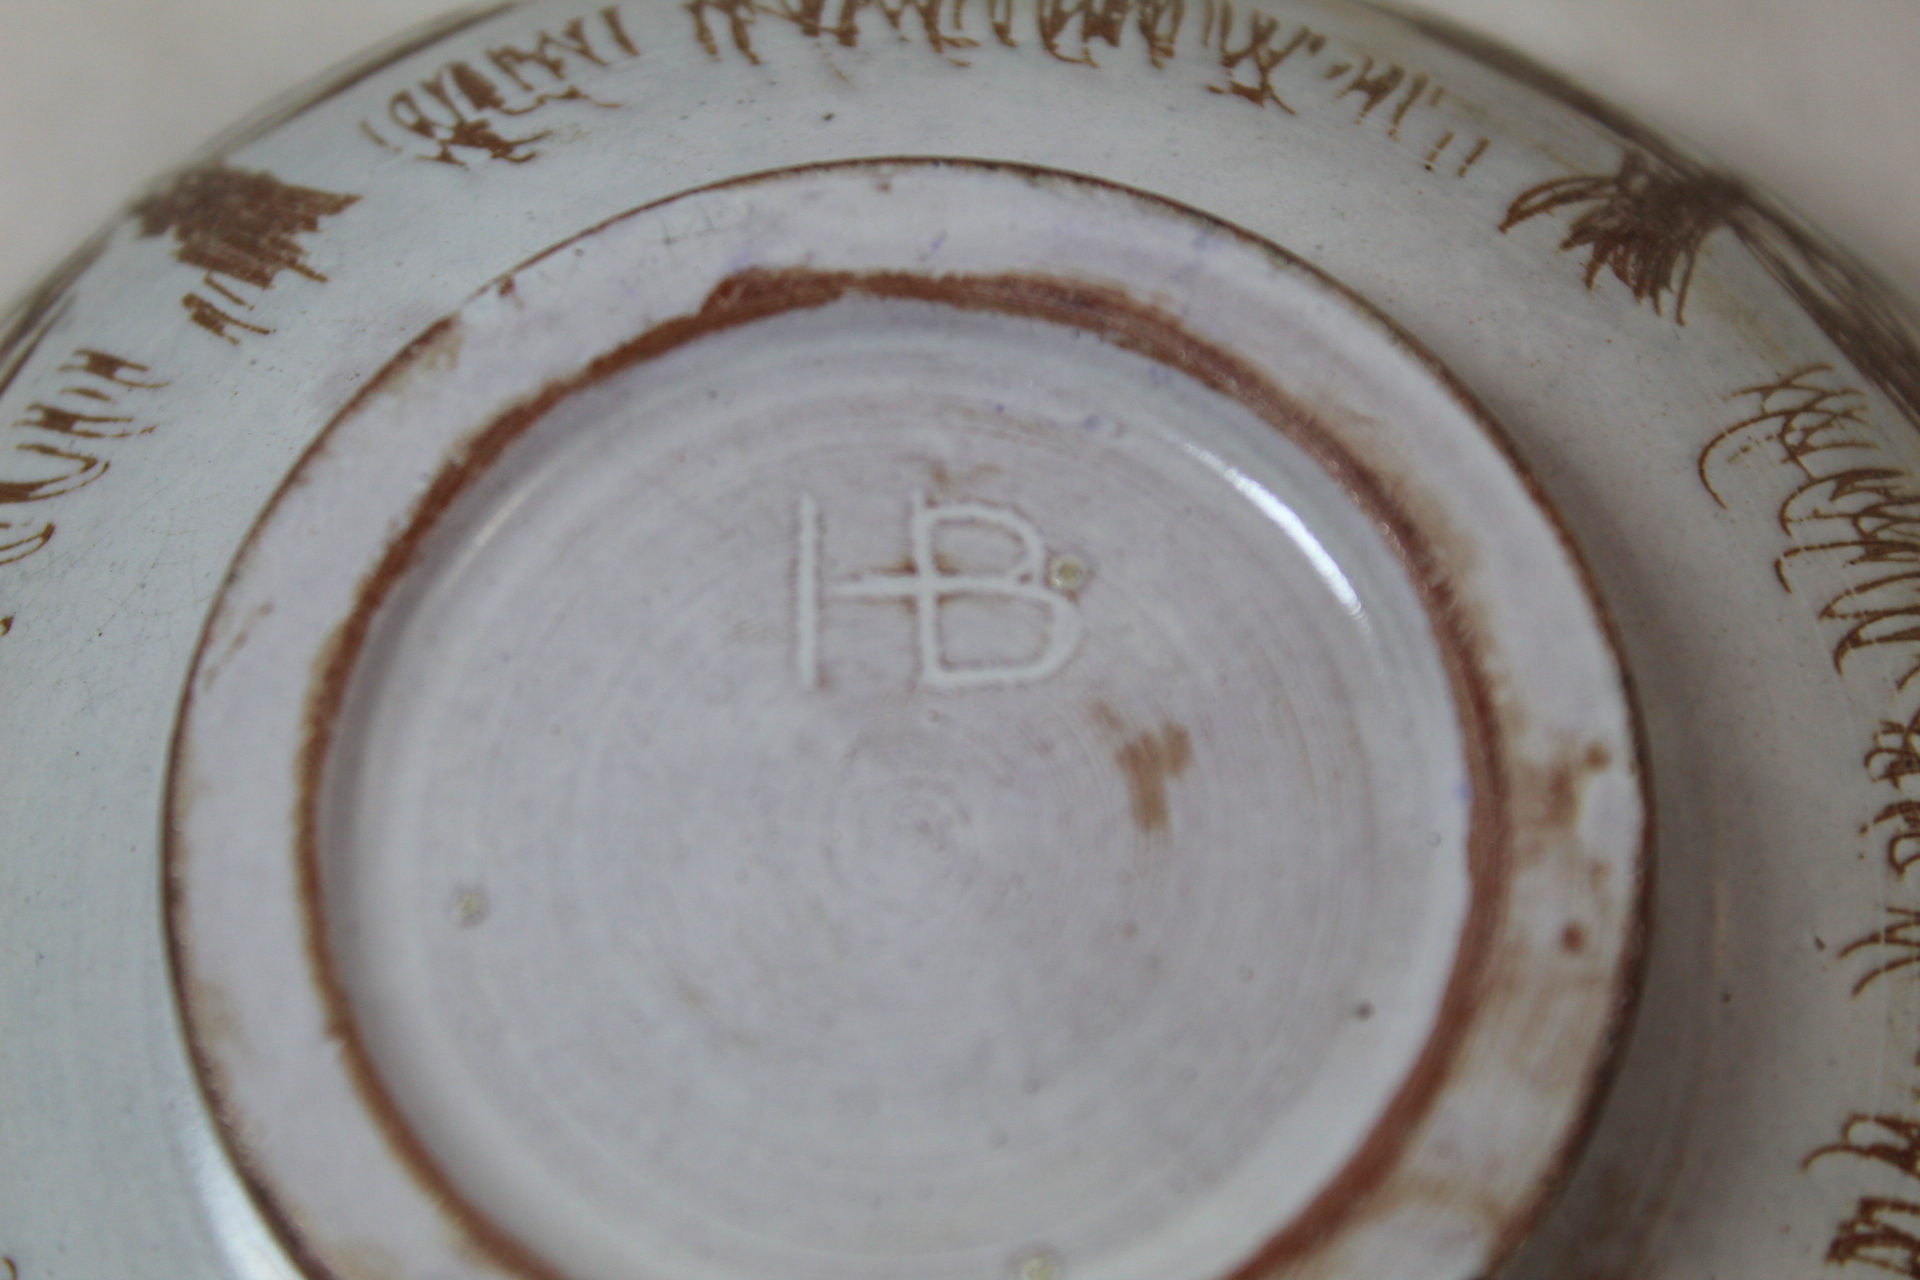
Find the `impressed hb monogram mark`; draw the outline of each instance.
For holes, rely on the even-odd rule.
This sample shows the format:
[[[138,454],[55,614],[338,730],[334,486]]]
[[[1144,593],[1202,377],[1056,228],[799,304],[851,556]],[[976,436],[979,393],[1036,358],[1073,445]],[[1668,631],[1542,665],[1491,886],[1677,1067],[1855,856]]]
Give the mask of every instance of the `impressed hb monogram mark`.
[[[1074,599],[1047,584],[1047,553],[1042,535],[1029,521],[1010,511],[980,503],[931,504],[917,491],[911,502],[909,520],[911,567],[907,572],[865,574],[830,583],[823,582],[820,561],[821,520],[818,505],[810,495],[802,495],[799,505],[799,553],[797,559],[797,666],[802,683],[811,689],[820,683],[820,611],[824,600],[912,602],[919,661],[918,684],[931,689],[952,690],[1003,686],[1037,682],[1059,672],[1074,655],[1084,627]],[[1045,644],[1037,655],[1025,662],[955,664],[948,660],[940,626],[943,603],[965,597],[1005,599],[1036,605],[1046,613]],[[980,525],[1010,534],[1020,548],[1015,562],[997,573],[945,572],[935,563],[935,531],[942,525]]]

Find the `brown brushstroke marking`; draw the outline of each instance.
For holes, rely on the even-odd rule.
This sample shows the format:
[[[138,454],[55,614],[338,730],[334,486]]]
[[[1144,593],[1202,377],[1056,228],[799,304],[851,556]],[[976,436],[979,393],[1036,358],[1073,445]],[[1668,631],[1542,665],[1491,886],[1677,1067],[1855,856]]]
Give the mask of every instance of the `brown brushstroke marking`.
[[[718,42],[708,20],[709,11],[716,14],[726,23],[727,32],[735,49],[753,65],[760,65],[760,60],[754,49],[749,27],[756,17],[753,0],[687,0],[684,6],[694,24],[696,38],[709,57],[718,58],[720,54]],[[817,16],[813,22],[813,35],[819,31]]]
[[[9,1256],[0,1257],[0,1265],[4,1265],[7,1273],[8,1280],[19,1280],[19,1270],[14,1260]]]
[[[1405,97],[1396,108],[1391,118],[1388,134],[1390,138],[1398,139],[1400,127],[1410,111],[1425,91],[1429,83],[1429,77],[1423,74],[1415,76]]]
[[[600,12],[618,47],[629,57],[636,58],[640,56],[640,51],[626,32],[617,4],[605,6]]]
[[[404,151],[381,135],[367,122],[363,120],[359,123],[359,128],[363,134],[373,142],[394,153],[404,155]]]
[[[1831,652],[1835,672],[1844,674],[1847,659],[1860,652],[1889,648],[1909,653],[1897,685],[1903,689],[1920,676],[1920,506],[1920,484],[1900,460],[1888,454],[1872,429],[1868,396],[1838,378],[1829,364],[1814,364],[1731,394],[1729,401],[1747,400],[1749,412],[1714,435],[1699,451],[1696,470],[1701,484],[1722,508],[1730,506],[1712,476],[1754,454],[1796,473],[1794,486],[1777,506],[1777,524],[1794,541],[1775,561],[1775,575],[1782,589],[1793,592],[1789,568],[1804,556],[1834,557],[1850,585],[1825,601],[1818,617],[1846,626]],[[1920,718],[1905,725],[1884,721],[1865,762],[1869,775],[1896,786],[1920,768]]]
[[[569,61],[574,58],[601,69],[613,65],[596,48],[586,29],[587,18],[577,17],[560,27],[558,35],[541,28],[529,41],[531,49],[509,44],[488,49],[488,61],[523,92],[538,94],[534,103],[511,109],[501,97],[495,83],[463,61],[448,64],[461,89],[475,105],[522,115],[548,102],[586,99],[584,91],[569,83]],[[638,54],[621,27],[617,7],[608,5],[598,13],[609,35],[629,58]],[[523,74],[530,67],[538,67],[552,82],[568,86],[552,94],[540,89]],[[475,93],[487,95],[485,101]]]
[[[128,391],[153,391],[169,384],[132,375],[151,373],[148,366],[97,349],[81,347],[54,372],[76,375],[46,400],[29,403],[10,425],[10,431],[30,433],[26,439],[13,438],[9,454],[33,459],[28,478],[0,478],[0,507],[48,501],[87,486],[106,472],[109,462],[87,450],[98,446],[88,443],[146,435],[157,429],[157,423],[136,427],[137,417],[121,410],[120,398]],[[23,522],[0,519],[0,565],[16,563],[44,549],[57,530],[54,521]],[[39,346],[37,336],[20,358]]]
[[[1156,68],[1161,68],[1177,56],[1179,36],[1185,13],[1185,0],[1136,0],[1136,26],[1146,44],[1150,63]]]
[[[315,1253],[295,1216],[280,1199],[244,1139],[241,1120],[227,1100],[231,1090],[222,1059],[215,1052],[216,1045],[230,1040],[221,1027],[221,1009],[203,1004],[208,988],[192,973],[186,941],[190,925],[184,886],[184,869],[190,853],[180,837],[185,811],[194,799],[184,733],[186,708],[190,705],[196,671],[183,694],[171,746],[170,780],[163,808],[162,904],[167,926],[167,960],[177,1006],[182,1010],[186,1044],[198,1086],[235,1173],[267,1228],[301,1276],[309,1280],[348,1280]],[[202,632],[203,644],[214,621],[211,616]]]
[[[1699,166],[1635,118],[1512,49],[1440,17],[1394,14],[1396,20],[1589,118],[1620,136],[1639,161],[1624,160],[1615,175],[1584,175],[1564,180],[1551,197],[1539,186],[1522,195],[1508,211],[1508,226],[1524,200],[1548,198],[1563,208],[1576,183],[1587,183],[1595,201],[1612,209],[1599,215],[1593,229],[1608,225],[1626,239],[1609,238],[1601,269],[1613,269],[1642,302],[1686,286],[1700,244],[1719,226],[1728,227],[1863,376],[1895,402],[1914,429],[1920,430],[1920,331],[1915,318],[1876,275],[1735,180]],[[1629,207],[1636,200],[1676,200],[1688,221],[1683,235],[1652,225],[1651,218]],[[1722,222],[1713,224],[1707,216],[1712,208],[1722,209]],[[1663,259],[1672,269],[1663,281],[1657,271]],[[1638,171],[1629,184],[1621,182],[1630,169]],[[1674,194],[1674,187],[1689,188],[1691,194]],[[1671,249],[1659,246],[1680,239]]]
[[[1303,25],[1283,44],[1276,43],[1283,27],[1279,20],[1254,10],[1246,11],[1246,31],[1238,49],[1232,46],[1233,11],[1230,4],[1222,2],[1218,41],[1218,62],[1229,78],[1224,86],[1208,85],[1209,92],[1237,96],[1259,107],[1271,102],[1290,115],[1298,114],[1277,92],[1273,78],[1287,62],[1304,49],[1309,56],[1319,55],[1325,44],[1325,37]],[[1255,79],[1250,83],[1235,78],[1243,63],[1250,66]]]
[[[57,529],[53,522],[23,525],[12,522],[0,522],[0,566],[20,561],[37,552],[50,541]]]
[[[1094,41],[1104,39],[1111,49],[1119,46],[1129,14],[1130,0],[1036,0],[1035,18],[1042,46],[1050,56],[1062,61],[1099,66],[1091,54]],[[1080,54],[1072,56],[1061,50],[1061,38],[1076,17],[1079,21]]]
[[[266,290],[281,273],[289,270],[316,282],[327,278],[311,267],[298,236],[319,231],[322,219],[337,215],[358,201],[359,196],[335,194],[285,183],[268,173],[231,168],[218,161],[185,172],[130,207],[143,239],[171,233],[176,241],[176,260]]]
[[[149,381],[123,376],[129,371],[144,374],[153,372],[149,366],[101,351],[85,347],[76,349],[69,361],[56,367],[56,372],[76,372],[130,389],[161,389],[171,384],[165,381]],[[95,395],[99,393],[87,391],[81,394]]]
[[[966,0],[682,0],[680,6],[690,17],[695,40],[711,59],[720,59],[727,45],[752,65],[762,64],[754,30],[763,19],[786,22],[807,40],[830,40],[847,49],[861,45],[861,19],[876,12],[900,42],[919,43],[958,66],[971,65],[948,51],[978,48],[984,40],[966,35]],[[1231,0],[1204,0],[1197,26],[1198,46],[1225,74],[1205,91],[1298,114],[1276,85],[1278,71],[1298,55],[1317,59],[1326,49],[1329,37],[1303,25],[1295,26],[1250,4],[1236,12]],[[1023,0],[1039,44],[1050,59],[1098,69],[1097,51],[1123,48],[1130,31],[1137,34],[1150,65],[1162,69],[1179,55],[1187,0]],[[1447,93],[1427,75],[1361,55],[1338,61],[1321,72],[1325,82],[1348,81],[1331,96],[1337,102],[1353,94],[1362,98],[1352,123],[1364,124],[1378,109],[1397,98],[1387,135],[1397,141],[1409,113],[1422,103],[1438,108]],[[986,0],[987,22],[1001,46],[1019,47],[1011,32],[1022,0]],[[527,159],[512,147],[532,140],[499,139],[488,143],[498,158]],[[1463,178],[1491,144],[1484,137],[1457,170]],[[433,128],[414,107],[402,126],[423,133]],[[1430,169],[1454,137],[1450,132],[1427,158]],[[456,110],[442,93],[443,106]]]
[[[1746,195],[1739,183],[1716,174],[1681,172],[1656,163],[1639,151],[1627,151],[1618,170],[1610,175],[1582,175],[1540,183],[1513,200],[1499,228],[1503,233],[1533,219],[1563,209],[1585,207],[1575,218],[1559,247],[1563,251],[1587,250],[1586,285],[1592,290],[1603,271],[1609,271],[1630,290],[1636,302],[1650,302],[1656,314],[1662,314],[1665,295],[1674,294],[1674,319],[1683,325],[1687,297],[1704,243],[1713,232],[1727,225]]]
[[[451,60],[388,98],[385,115],[399,139],[416,149],[410,153],[369,122],[360,121],[360,130],[380,145],[423,160],[465,169],[471,152],[482,161],[496,160],[518,165],[533,161],[542,153],[532,145],[552,136],[553,130],[507,135],[495,121],[530,115],[556,103],[576,102],[607,110],[620,105],[591,96],[575,77],[638,56],[638,49],[624,28],[617,6],[604,6],[595,15],[576,17],[553,29],[541,28],[517,42],[487,47],[483,56]]]
[[[1603,271],[1609,271],[1660,315],[1666,294],[1675,296],[1674,319],[1683,324],[1686,298],[1706,240],[1724,229],[1753,256],[1864,378],[1888,396],[1916,429],[1920,429],[1920,325],[1876,277],[1757,198],[1736,179],[1679,162],[1665,161],[1638,150],[1627,150],[1614,174],[1575,176],[1540,184],[1521,194],[1508,209],[1501,231],[1557,210],[1586,206],[1574,219],[1561,249],[1588,251],[1586,279],[1590,289]]]
[[[1062,324],[1171,365],[1221,394],[1239,400],[1300,446],[1373,519],[1400,556],[1428,614],[1462,724],[1463,757],[1472,798],[1466,851],[1471,893],[1454,965],[1427,1043],[1360,1148],[1299,1216],[1226,1280],[1259,1280],[1324,1245],[1368,1203],[1437,1099],[1488,988],[1485,972],[1500,933],[1514,837],[1500,713],[1482,674],[1475,624],[1436,551],[1393,498],[1393,488],[1349,455],[1319,422],[1238,359],[1191,337],[1175,319],[1114,290],[1041,276],[935,277],[899,272],[850,272],[747,271],[720,283],[697,312],[668,321],[547,387],[481,430],[437,477],[361,588],[357,607],[333,635],[316,666],[299,763],[302,793],[295,838],[311,965],[350,1074],[395,1150],[487,1261],[532,1280],[560,1278],[465,1200],[432,1162],[394,1104],[359,1038],[329,953],[319,869],[318,799],[345,690],[372,619],[412,565],[428,533],[463,490],[560,401],[623,370],[702,337],[784,312],[858,296],[932,302]],[[1373,317],[1407,355],[1438,379],[1486,432],[1554,528],[1613,653],[1630,707],[1636,703],[1614,626],[1580,554],[1509,442],[1459,380],[1355,294],[1293,256],[1189,207],[1104,182],[1011,164],[910,157],[888,157],[785,169],[719,183],[699,191],[777,180],[812,171],[921,165],[1014,173],[1033,181],[1117,189],[1236,236],[1313,277]],[[190,973],[180,814],[193,797],[186,734],[195,681],[187,682],[171,750],[162,859],[171,969],[198,1075],[234,1163],[283,1244],[310,1276],[332,1280],[289,1221],[226,1105],[220,1069],[197,1034],[187,982]],[[1602,1053],[1589,1064],[1584,1108],[1529,1206],[1511,1224],[1495,1253],[1504,1259],[1542,1211],[1594,1127],[1644,975],[1646,923],[1651,901],[1652,804],[1642,724],[1630,716],[1646,821],[1632,874],[1637,890]],[[412,363],[444,341],[458,319],[449,316],[424,333],[360,391],[315,440],[256,523],[235,565],[238,575],[269,516],[329,444],[332,431],[374,395],[398,384]],[[619,214],[552,247],[502,278],[665,202]],[[204,627],[199,651],[204,655],[220,613],[216,610]]]
[[[696,39],[710,56],[720,56],[715,26],[722,22],[731,45],[752,64],[759,64],[750,29],[760,16],[787,20],[807,39],[830,37],[843,48],[856,48],[861,40],[860,15],[869,10],[879,13],[891,31],[904,40],[911,40],[906,24],[909,14],[916,18],[926,47],[958,66],[968,65],[947,52],[977,48],[981,42],[965,34],[965,0],[783,0],[779,3],[759,3],[754,0],[687,0],[683,6],[693,19]],[[1035,0],[1034,21],[1043,45],[1051,55],[1066,61],[1095,65],[1087,49],[1078,58],[1061,50],[1077,18],[1083,45],[1101,37],[1117,47],[1121,30],[1139,4],[1138,25],[1150,48],[1171,48],[1162,27],[1169,3],[1176,11],[1171,25],[1177,30],[1179,0]],[[986,21],[1002,47],[1019,47],[1012,32],[1016,0],[986,0]]]
[[[244,1054],[248,1051],[238,1014],[227,991],[218,985],[204,980],[195,982],[194,992],[195,1008],[203,1023],[203,1031],[211,1045],[228,1047]]]
[[[233,334],[235,330],[265,336],[275,332],[272,328],[249,323],[241,320],[197,294],[190,293],[182,297],[181,304],[193,324],[233,345],[239,345],[240,339]]]
[[[1390,65],[1376,72],[1374,59],[1368,57],[1361,69],[1336,97],[1336,102],[1352,95],[1359,95],[1363,101],[1354,123],[1364,122],[1381,104],[1398,91],[1406,76],[1405,70],[1397,65]]]
[[[1895,691],[1904,694],[1920,677],[1920,484],[1901,459],[1889,453],[1871,423],[1871,403],[1865,391],[1841,379],[1829,364],[1813,364],[1734,393],[1729,400],[1748,401],[1746,413],[1710,438],[1698,454],[1698,481],[1723,509],[1730,505],[1716,476],[1752,456],[1792,471],[1793,485],[1779,502],[1775,521],[1791,543],[1775,560],[1775,576],[1783,590],[1795,591],[1789,569],[1806,556],[1827,559],[1844,581],[1817,610],[1818,621],[1842,627],[1830,651],[1835,672],[1845,675],[1849,658],[1872,652],[1888,653],[1899,665]],[[1869,781],[1887,790],[1882,805],[1859,833],[1879,839],[1887,868],[1900,879],[1920,860],[1920,800],[1907,788],[1920,771],[1920,710],[1880,720],[1860,763]],[[1872,942],[1889,946],[1907,934],[1903,928],[1886,937],[1874,935],[1844,953],[1848,955]],[[1863,979],[1855,994],[1880,974]]]
[[[1835,556],[1848,585],[1829,598],[1817,617],[1847,627],[1832,649],[1833,666],[1844,675],[1846,658],[1860,651],[1892,646],[1905,668],[1894,686],[1903,693],[1920,674],[1920,487],[1902,460],[1889,454],[1871,425],[1869,397],[1825,364],[1813,364],[1728,397],[1751,400],[1750,412],[1712,437],[1700,452],[1696,471],[1701,484],[1723,509],[1729,505],[1714,475],[1753,455],[1793,471],[1795,483],[1778,507],[1777,523],[1792,543],[1775,561],[1775,578],[1791,593],[1788,567],[1797,556]],[[1920,710],[1905,718],[1882,718],[1860,763],[1868,779],[1891,794],[1859,834],[1881,840],[1886,867],[1898,881],[1920,860],[1920,803],[1907,788],[1920,771]],[[1825,1260],[1831,1265],[1865,1264],[1908,1276],[1920,1275],[1920,1204],[1868,1196],[1833,1230]],[[1920,1121],[1894,1114],[1856,1112],[1842,1124],[1839,1142],[1816,1149],[1801,1162],[1803,1170],[1828,1157],[1845,1155],[1895,1168],[1911,1179],[1920,1179]],[[1881,980],[1920,967],[1920,910],[1887,903],[1879,927],[1838,949],[1836,960],[1864,957],[1869,965],[1852,983],[1850,994],[1856,999]]]
[[[1920,1280],[1920,1202],[1900,1198],[1868,1196],[1858,1200],[1853,1215],[1839,1225],[1830,1243],[1825,1259],[1832,1267],[1860,1263],[1912,1280]]]
[[[1920,1120],[1898,1115],[1854,1113],[1842,1125],[1838,1140],[1809,1154],[1802,1163],[1802,1168],[1809,1168],[1818,1161],[1832,1156],[1846,1156],[1875,1162],[1892,1168],[1911,1178],[1920,1180]]]
[[[244,1137],[243,1128],[227,1099],[231,1090],[209,1034],[187,943],[190,931],[183,870],[191,854],[181,837],[184,811],[193,799],[192,769],[185,733],[195,688],[223,611],[216,607],[203,626],[194,671],[183,691],[170,752],[169,780],[163,816],[162,896],[167,923],[168,959],[176,1000],[185,1013],[186,1044],[203,1094],[235,1170],[268,1227],[303,1276],[316,1280],[353,1280],[326,1263],[301,1228],[297,1213],[279,1196]],[[363,405],[373,394],[403,385],[416,361],[436,359],[454,337],[457,323],[450,317],[428,328],[361,389],[309,447],[256,520],[228,581],[238,573],[266,520],[287,492],[304,481],[303,470],[325,446],[333,426]],[[449,1188],[442,1208],[488,1261],[528,1280],[564,1280]],[[340,1041],[342,1056],[365,1098],[383,1098],[350,1023],[342,1018],[338,987],[328,987],[332,1017],[326,1033]],[[387,1139],[412,1169],[429,1168],[427,1154],[390,1105],[371,1107]],[[317,867],[304,858],[299,868],[302,888],[310,903],[318,901]],[[330,691],[333,668],[324,654],[319,690]],[[312,734],[299,759],[311,781]],[[301,814],[301,836],[307,838],[311,804]],[[309,950],[320,944],[310,935]],[[441,1183],[428,1184],[438,1194]]]
[[[1465,178],[1469,172],[1487,152],[1491,145],[1491,139],[1482,136],[1457,170],[1456,177]]]
[[[1920,710],[1906,721],[1881,720],[1873,745],[1865,754],[1863,763],[1869,779],[1892,789],[1895,794],[1904,795],[1907,780],[1920,774]],[[1914,844],[1920,841],[1920,832],[1907,820],[1914,815],[1897,804],[1882,809],[1868,829],[1897,820],[1902,820],[1903,830],[1891,838],[1886,848],[1887,864],[1900,877],[1920,856]]]
[[[458,168],[466,167],[458,153],[464,150],[484,153],[486,158],[520,165],[531,161],[541,154],[531,146],[551,136],[551,130],[511,137],[501,134],[485,116],[467,116],[439,83],[428,81],[421,86],[430,99],[438,99],[452,118],[442,122],[431,117],[411,90],[397,92],[387,106],[389,118],[402,129],[433,145],[437,150],[421,159]]]
[[[106,473],[108,462],[91,455],[38,442],[16,443],[15,451],[55,460],[61,468],[57,474],[33,480],[0,480],[0,505],[20,504],[51,499],[80,489]]]
[[[150,434],[158,425],[131,426],[140,419],[121,411],[120,398],[128,390],[150,391],[166,387],[169,383],[128,376],[132,373],[151,373],[148,365],[83,346],[54,371],[79,375],[47,400],[29,403],[11,425],[12,430],[43,433],[62,438],[58,447],[37,439],[14,442],[13,451],[59,460],[62,474],[33,480],[0,480],[0,504],[34,502],[56,497],[88,484],[106,470],[106,462],[89,454],[74,452],[74,441],[100,441]],[[0,551],[19,551],[19,539],[11,539]]]
[[[87,414],[57,405],[36,402],[26,406],[23,416],[15,421],[14,426],[87,439],[122,439],[151,432],[156,429],[154,425],[119,431],[106,429],[115,424],[133,423],[137,419],[126,415]]]
[[[1879,979],[1920,965],[1920,910],[1889,905],[1880,928],[1848,944],[1837,953],[1839,958],[1848,958],[1864,952],[1875,953],[1878,962],[1854,983],[1851,994],[1858,996]],[[1920,1168],[1914,1174],[1920,1178]]]

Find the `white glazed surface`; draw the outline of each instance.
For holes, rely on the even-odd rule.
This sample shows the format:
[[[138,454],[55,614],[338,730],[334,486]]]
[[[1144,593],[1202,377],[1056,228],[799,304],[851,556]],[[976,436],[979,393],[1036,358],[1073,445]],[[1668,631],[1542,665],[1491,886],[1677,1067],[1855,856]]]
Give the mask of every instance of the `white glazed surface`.
[[[697,192],[611,223],[490,285],[328,433],[276,501],[222,598],[191,691],[172,788],[174,927],[190,1018],[243,1160],[324,1259],[339,1238],[379,1242],[416,1275],[461,1268],[430,1196],[412,1192],[335,1058],[295,908],[313,865],[332,963],[370,1066],[436,1165],[488,1218],[566,1275],[987,1275],[1026,1255],[1084,1276],[1220,1275],[1270,1247],[1370,1274],[1477,1275],[1558,1160],[1632,964],[1642,819],[1619,674],[1556,531],[1466,403],[1332,287],[1232,235],[1121,192],[975,166],[874,165],[806,171]],[[477,429],[526,397],[755,277],[803,267],[811,273],[928,271],[928,280],[1058,279],[1150,300],[1298,404],[1296,435],[1166,365],[1046,324],[895,298],[811,306],[675,348],[562,401],[452,507],[373,626],[341,715],[310,853],[296,819],[311,684],[392,530]],[[1315,1247],[1285,1244],[1380,1134],[1393,1152],[1369,1203]],[[919,657],[894,626],[902,577],[924,582],[944,555],[950,601],[918,600]],[[1042,585],[1043,526],[1071,543],[1077,595]],[[913,489],[913,573],[847,574],[847,565],[898,560],[901,494]],[[933,521],[1020,534],[1020,561],[940,534]],[[1416,1105],[1436,1045],[1458,1041],[1442,1087]],[[1166,759],[1146,792],[1114,754]],[[1048,607],[1020,623],[989,591]],[[1453,1186],[1464,1211],[1424,1202],[1431,1185]],[[484,894],[467,926],[445,904]]]
[[[426,165],[367,140],[353,127],[451,54],[391,69],[232,158],[313,189],[361,196],[302,244],[317,280],[286,271],[259,293],[229,346],[179,309],[201,275],[126,232],[87,278],[4,403],[9,420],[77,386],[111,398],[136,434],[87,446],[111,471],[59,500],[58,535],[10,571],[4,810],[27,817],[6,832],[7,1097],[0,1250],[37,1276],[271,1274],[281,1264],[242,1204],[198,1111],[173,1024],[155,924],[155,825],[174,698],[205,613],[235,548],[280,476],[372,370],[481,283],[594,219],[705,181],[795,161],[910,151],[992,154],[1089,172],[1191,200],[1304,256],[1368,298],[1439,355],[1505,424],[1592,563],[1638,682],[1661,805],[1661,909],[1643,1017],[1573,1193],[1518,1265],[1520,1274],[1568,1275],[1572,1257],[1606,1274],[1793,1276],[1899,1258],[1902,1205],[1913,1195],[1894,1126],[1847,1126],[1850,1115],[1908,1115],[1914,989],[1875,967],[1902,953],[1845,947],[1886,928],[1901,887],[1874,819],[1899,799],[1898,778],[1870,754],[1904,668],[1897,642],[1835,659],[1847,629],[1820,615],[1861,581],[1835,558],[1799,557],[1781,590],[1775,559],[1822,536],[1788,501],[1795,479],[1763,448],[1701,456],[1722,431],[1787,403],[1829,405],[1854,457],[1901,476],[1914,464],[1911,432],[1891,403],[1845,371],[1780,380],[1840,356],[1730,236],[1707,242],[1682,327],[1605,275],[1587,290],[1580,255],[1558,253],[1565,214],[1498,229],[1516,197],[1536,184],[1618,168],[1619,140],[1383,20],[1313,7],[1285,11],[1376,59],[1453,85],[1450,111],[1392,132],[1315,73],[1296,70],[1297,117],[1207,88],[1215,67],[1107,57],[1100,68],[1056,66],[1031,45],[959,68],[916,43],[819,52],[769,23],[758,69],[722,39],[706,60],[678,13],[642,38],[644,77],[605,68],[606,107],[552,104],[559,142],[531,164]],[[711,148],[715,119],[663,110],[638,142],[609,123],[664,101],[701,103],[732,121],[724,156]],[[1490,147],[1428,170],[1431,144],[1478,124]],[[861,98],[912,61],[912,95],[867,112]],[[1154,146],[1088,119],[1120,120],[1150,101]],[[502,39],[527,39],[547,10],[503,17]],[[90,365],[80,351],[112,352],[146,367]],[[403,270],[406,297],[381,292]]]

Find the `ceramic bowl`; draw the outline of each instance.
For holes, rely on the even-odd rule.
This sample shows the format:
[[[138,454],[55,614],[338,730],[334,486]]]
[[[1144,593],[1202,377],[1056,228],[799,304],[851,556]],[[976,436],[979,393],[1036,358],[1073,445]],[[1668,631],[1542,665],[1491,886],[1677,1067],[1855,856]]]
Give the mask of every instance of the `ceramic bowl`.
[[[1920,1142],[1906,872],[1920,857],[1913,521],[1920,329],[1859,267],[1737,181],[1514,59],[1437,25],[1345,3],[1107,0],[637,0],[496,7],[406,38],[246,127],[147,192],[14,315],[0,344],[0,544],[8,1012],[0,1253],[17,1275],[672,1278],[1530,1277],[1920,1275]]]

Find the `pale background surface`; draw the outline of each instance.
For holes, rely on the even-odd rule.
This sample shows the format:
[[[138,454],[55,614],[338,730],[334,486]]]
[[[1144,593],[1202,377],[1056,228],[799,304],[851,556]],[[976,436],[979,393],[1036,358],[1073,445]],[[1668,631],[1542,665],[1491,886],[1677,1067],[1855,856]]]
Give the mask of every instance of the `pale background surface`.
[[[1424,7],[1500,37],[1761,183],[1920,297],[1920,0],[1425,0]],[[0,306],[14,297],[76,245],[142,183],[177,164],[215,133],[274,96],[376,41],[446,10],[448,0],[0,0]]]

